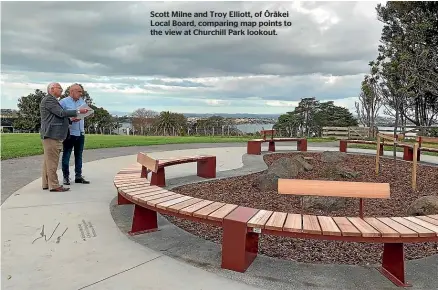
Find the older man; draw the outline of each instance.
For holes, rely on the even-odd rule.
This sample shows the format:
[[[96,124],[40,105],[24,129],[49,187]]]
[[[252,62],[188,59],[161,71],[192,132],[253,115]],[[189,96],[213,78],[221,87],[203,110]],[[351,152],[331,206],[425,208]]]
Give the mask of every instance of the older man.
[[[68,133],[69,117],[76,117],[79,113],[83,114],[89,111],[85,109],[77,110],[64,110],[59,103],[57,99],[60,98],[63,90],[59,83],[50,83],[47,88],[47,94],[42,100],[40,104],[41,126],[40,133],[43,145],[44,153],[44,161],[42,171],[42,185],[43,189],[50,189],[50,191],[59,192],[64,192],[70,189],[66,188],[59,184],[57,173],[59,158],[63,140],[66,139]]]
[[[82,175],[82,157],[85,138],[84,123],[83,119],[72,118],[70,128],[69,135],[63,143],[62,168],[63,174],[63,181],[64,185],[69,185],[70,183],[69,163],[72,150],[74,150],[75,164],[75,183],[89,184],[90,182],[84,179]],[[79,84],[72,84],[69,89],[69,96],[65,98],[61,99],[60,103],[63,108],[67,110],[74,110],[85,104],[86,104],[82,97],[83,89]]]

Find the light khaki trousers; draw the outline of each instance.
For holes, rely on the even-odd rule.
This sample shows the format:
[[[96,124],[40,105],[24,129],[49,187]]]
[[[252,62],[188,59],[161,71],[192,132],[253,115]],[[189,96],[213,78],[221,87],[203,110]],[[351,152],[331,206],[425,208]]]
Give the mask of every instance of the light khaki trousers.
[[[48,138],[42,140],[43,147],[44,151],[44,160],[42,168],[42,187],[52,189],[58,188],[60,186],[57,174],[57,171],[59,162],[59,158],[62,147],[62,141]]]

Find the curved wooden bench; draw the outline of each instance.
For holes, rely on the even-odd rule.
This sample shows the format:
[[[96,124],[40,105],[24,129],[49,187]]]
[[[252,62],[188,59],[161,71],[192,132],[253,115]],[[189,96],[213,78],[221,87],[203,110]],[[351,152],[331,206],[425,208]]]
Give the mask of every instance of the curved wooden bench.
[[[242,272],[248,268],[256,257],[258,252],[259,234],[283,236],[298,238],[373,243],[384,243],[384,248],[380,272],[398,286],[407,286],[405,279],[404,252],[403,243],[409,243],[438,241],[438,215],[410,217],[334,217],[270,211],[196,198],[172,192],[161,187],[152,185],[145,178],[139,177],[142,171],[140,165],[134,165],[119,172],[114,179],[114,184],[118,191],[118,204],[134,204],[134,211],[131,231],[131,235],[157,230],[157,212],[182,218],[215,225],[223,228],[222,250],[222,268]]]
[[[342,152],[347,152],[348,143],[353,144],[362,144],[373,145],[377,145],[377,142],[375,141],[361,140],[350,140],[347,139],[343,140],[339,140],[339,151]],[[379,153],[382,157],[384,150],[384,145],[382,142],[380,145]]]
[[[247,154],[256,155],[260,155],[261,153],[261,144],[265,142],[269,142],[268,147],[268,151],[271,152],[275,152],[275,143],[278,142],[297,142],[297,151],[307,152],[307,139],[305,138],[272,138],[270,139],[256,139],[248,140],[247,145]]]
[[[152,172],[151,181],[150,180],[151,185],[155,185],[163,187],[165,186],[165,167],[186,163],[197,162],[197,176],[205,178],[216,178],[216,156],[208,155],[184,156],[165,158],[155,159],[148,155],[144,153],[140,152],[137,156],[137,162],[141,164],[142,168],[141,177],[147,177],[148,172]]]

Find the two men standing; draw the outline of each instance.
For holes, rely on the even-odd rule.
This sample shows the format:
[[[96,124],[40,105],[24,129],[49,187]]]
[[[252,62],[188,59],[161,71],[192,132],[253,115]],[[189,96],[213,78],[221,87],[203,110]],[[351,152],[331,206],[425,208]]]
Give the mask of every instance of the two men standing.
[[[75,108],[65,109],[60,104],[57,99],[61,97],[63,89],[59,83],[50,83],[47,88],[47,94],[42,100],[40,105],[41,125],[40,135],[42,140],[44,151],[44,160],[42,168],[42,185],[43,189],[48,189],[54,192],[64,192],[70,190],[59,184],[57,173],[60,152],[63,145],[63,141],[66,140],[69,133],[69,118],[78,116],[78,114],[84,114],[88,112],[88,109],[79,109]]]

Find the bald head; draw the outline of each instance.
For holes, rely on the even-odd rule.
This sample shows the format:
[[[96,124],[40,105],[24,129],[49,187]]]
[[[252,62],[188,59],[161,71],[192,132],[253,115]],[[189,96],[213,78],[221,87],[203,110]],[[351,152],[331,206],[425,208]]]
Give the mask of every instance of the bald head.
[[[53,82],[49,84],[47,88],[47,93],[53,96],[58,98],[61,97],[62,92],[63,90],[60,84],[56,82]]]
[[[69,90],[69,94],[74,100],[78,100],[82,95],[83,91],[82,87],[78,84],[74,84],[70,86]]]

